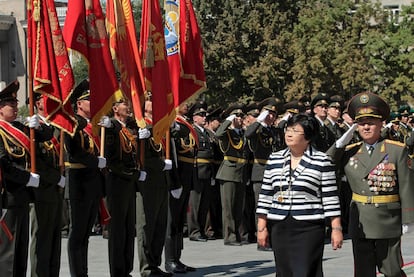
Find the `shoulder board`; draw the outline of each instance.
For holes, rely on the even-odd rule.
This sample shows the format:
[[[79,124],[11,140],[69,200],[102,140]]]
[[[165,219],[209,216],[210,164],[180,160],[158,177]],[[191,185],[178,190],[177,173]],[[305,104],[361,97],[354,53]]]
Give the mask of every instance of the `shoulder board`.
[[[363,142],[361,140],[360,142],[352,143],[354,144],[347,145],[345,149],[348,150],[354,148],[354,147],[362,145]]]
[[[394,140],[386,139],[384,142],[388,144],[391,144],[403,147],[405,147],[405,144],[401,142]]]

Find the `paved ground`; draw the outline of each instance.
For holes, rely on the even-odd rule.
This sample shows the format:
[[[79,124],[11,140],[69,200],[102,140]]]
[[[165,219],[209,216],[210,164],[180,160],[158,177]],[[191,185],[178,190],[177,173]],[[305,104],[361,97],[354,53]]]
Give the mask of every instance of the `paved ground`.
[[[183,253],[182,261],[187,264],[196,267],[197,271],[193,273],[183,274],[177,274],[177,276],[185,276],[189,277],[202,276],[232,276],[255,277],[266,277],[275,276],[275,270],[272,252],[267,252],[257,251],[255,244],[239,246],[223,246],[223,240],[219,240],[204,242],[195,242],[185,239],[185,249]],[[346,240],[341,250],[333,251],[329,244],[325,245],[324,264],[324,272],[326,277],[349,277],[353,276],[353,263],[350,240]],[[107,241],[97,236],[93,236],[90,241],[89,268],[89,277],[109,277],[108,255],[107,252]],[[411,265],[406,272],[409,276],[414,277],[414,232],[403,236],[403,255],[405,263]],[[61,276],[64,277],[70,276],[68,269],[66,249],[67,240],[63,239]],[[135,277],[139,277],[138,268],[138,262],[136,257],[135,269],[132,274]]]

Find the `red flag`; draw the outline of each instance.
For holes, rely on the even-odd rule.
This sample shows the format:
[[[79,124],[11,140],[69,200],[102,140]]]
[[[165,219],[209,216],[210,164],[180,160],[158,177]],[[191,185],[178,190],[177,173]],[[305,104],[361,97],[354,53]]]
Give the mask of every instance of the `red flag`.
[[[143,62],[144,75],[146,84],[147,91],[151,91],[152,95],[153,115],[153,136],[156,143],[159,143],[171,124],[175,118],[175,113],[173,97],[170,84],[170,79],[169,75],[168,62],[166,58],[166,52],[163,25],[158,1],[144,0],[143,3],[140,42],[140,56]]]
[[[206,85],[203,61],[203,53],[201,43],[201,37],[191,0],[166,0],[165,5],[166,15],[165,32],[165,36],[167,48],[168,61],[170,70],[171,81],[175,104],[177,106],[186,101],[191,97],[193,98],[206,89]]]
[[[130,1],[117,0],[107,1],[107,11],[106,15],[107,19],[107,25],[109,36],[112,57],[116,60],[118,68],[121,74],[121,90],[131,98],[134,113],[138,126],[145,127],[145,123],[142,112],[141,107],[144,100],[144,93],[145,89],[143,73],[140,59],[138,49],[133,13]]]
[[[89,82],[91,109],[91,121],[96,134],[97,123],[103,115],[107,115],[112,108],[112,104],[123,97],[116,78],[115,69],[111,57],[108,38],[106,33],[105,20],[99,0],[72,0],[68,2],[68,8],[63,33],[64,38],[68,47],[82,54],[87,60],[89,64]]]
[[[77,124],[70,101],[70,96],[72,92],[74,83],[74,79],[66,47],[62,35],[55,7],[54,0],[34,1],[30,0],[28,8],[28,46],[31,50],[31,61],[29,61],[31,69],[33,81],[33,90],[44,94],[44,107],[47,119],[55,126],[72,135]]]

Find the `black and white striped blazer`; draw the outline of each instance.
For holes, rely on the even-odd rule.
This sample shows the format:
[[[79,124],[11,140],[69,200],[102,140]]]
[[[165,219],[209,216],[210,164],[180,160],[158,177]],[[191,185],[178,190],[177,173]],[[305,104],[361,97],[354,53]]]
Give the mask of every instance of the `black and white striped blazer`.
[[[298,220],[319,220],[329,217],[340,216],[340,206],[336,182],[335,167],[331,159],[328,155],[309,146],[303,155],[297,167],[291,174],[290,160],[290,152],[289,148],[273,153],[269,156],[265,171],[257,208],[256,213],[267,215],[267,220],[283,220],[289,213],[294,218]]]

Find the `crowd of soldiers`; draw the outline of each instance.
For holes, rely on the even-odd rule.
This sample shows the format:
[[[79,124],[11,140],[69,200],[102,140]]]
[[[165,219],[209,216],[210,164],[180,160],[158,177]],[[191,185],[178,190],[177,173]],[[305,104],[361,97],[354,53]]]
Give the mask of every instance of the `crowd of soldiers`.
[[[224,245],[237,246],[256,242],[256,208],[268,155],[285,148],[284,129],[288,119],[298,113],[311,113],[321,125],[316,148],[326,152],[354,123],[347,110],[347,103],[341,96],[320,94],[311,99],[305,98],[285,103],[271,96],[259,102],[230,104],[227,108],[210,109],[203,100],[178,106],[176,120],[170,125],[170,137],[157,144],[152,135],[152,103],[149,95],[143,107],[147,128],[139,128],[131,116],[130,103],[126,98],[113,103],[111,113],[101,119],[99,126],[104,129],[104,140],[94,134],[90,121],[89,83],[86,79],[77,86],[71,99],[76,111],[77,126],[74,136],[67,135],[60,141],[59,132],[45,120],[42,96],[36,93],[36,115],[29,117],[25,125],[16,120],[18,83],[14,82],[0,92],[0,130],[1,190],[0,261],[2,276],[26,276],[30,235],[30,257],[32,276],[59,276],[61,245],[62,215],[69,211],[70,227],[67,247],[71,276],[88,276],[88,240],[98,217],[108,234],[109,268],[112,277],[132,276],[136,237],[141,276],[171,276],[175,273],[184,273],[197,270],[181,261],[184,236],[188,235],[189,240],[202,243],[216,239],[223,239]],[[414,153],[414,110],[408,106],[402,106],[383,127],[383,138],[398,141],[409,149],[410,159]],[[339,173],[338,183],[342,204],[342,225],[346,231],[348,207],[352,196],[345,176]],[[28,128],[34,129],[36,134],[36,173],[30,171]],[[66,171],[59,165],[60,146],[64,142]],[[359,135],[353,132],[351,143],[359,142]],[[160,268],[163,251],[165,256],[165,271]],[[68,209],[64,207],[64,190],[69,200]],[[270,251],[270,246],[257,246],[257,250]]]

